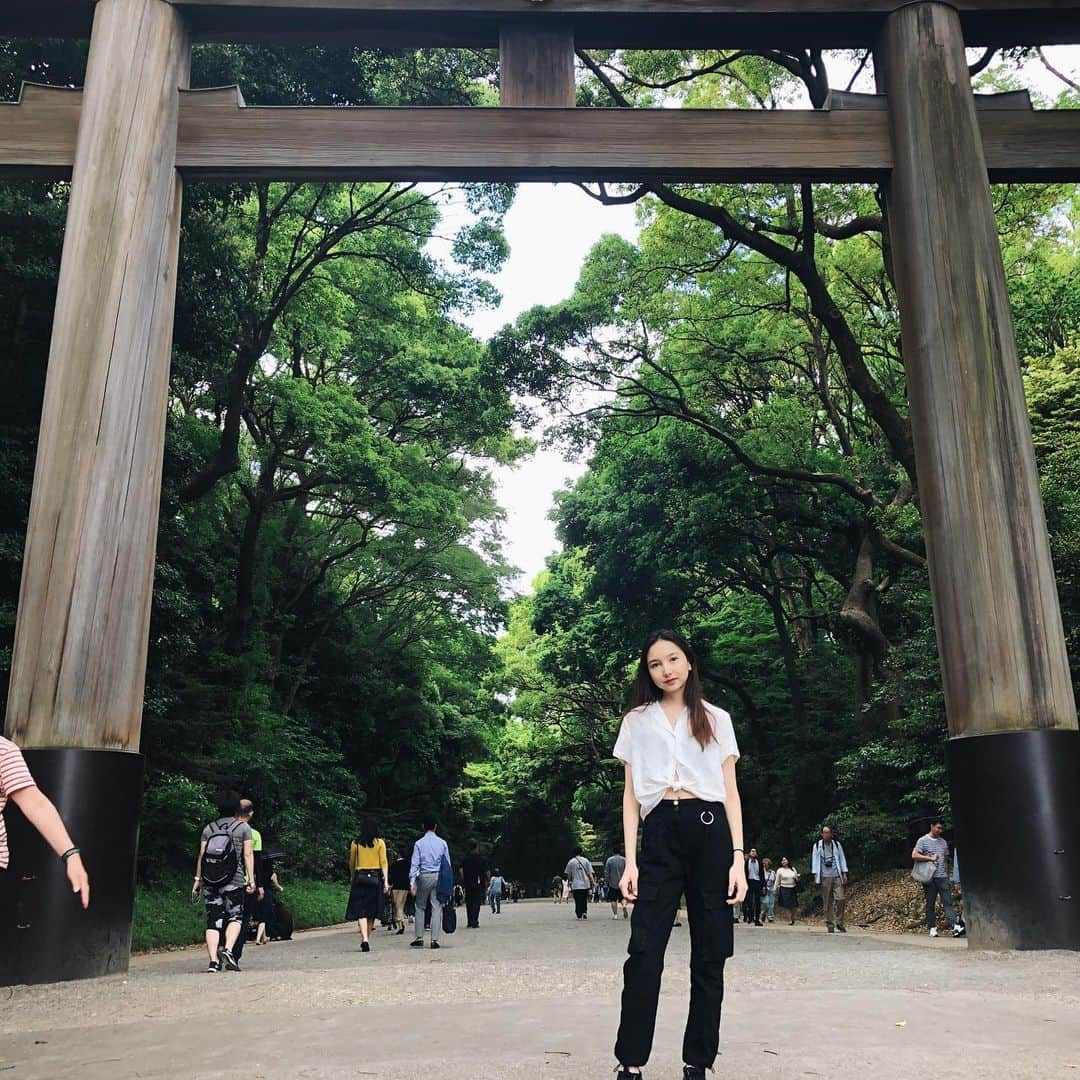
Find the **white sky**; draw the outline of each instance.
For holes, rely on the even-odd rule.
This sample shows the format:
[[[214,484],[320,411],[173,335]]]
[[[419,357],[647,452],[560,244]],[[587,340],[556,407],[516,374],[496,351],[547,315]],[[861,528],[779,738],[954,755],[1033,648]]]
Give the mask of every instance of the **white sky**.
[[[483,341],[527,309],[537,304],[550,305],[570,296],[587,253],[602,235],[614,232],[633,240],[637,235],[634,207],[602,207],[572,184],[522,184],[504,225],[512,254],[493,281],[504,299],[498,309],[477,312],[465,321]],[[509,561],[521,571],[514,584],[515,591],[526,592],[548,556],[559,548],[553,524],[548,518],[555,492],[584,472],[584,465],[564,461],[557,452],[542,449],[516,469],[496,469],[500,503],[506,511],[505,548]],[[1066,88],[1037,63],[1022,71],[1022,83],[1053,98]],[[1080,68],[1080,46],[1045,49],[1050,63],[1077,81]],[[834,60],[829,66],[832,86],[845,86],[851,74]],[[856,89],[873,89],[864,78]]]

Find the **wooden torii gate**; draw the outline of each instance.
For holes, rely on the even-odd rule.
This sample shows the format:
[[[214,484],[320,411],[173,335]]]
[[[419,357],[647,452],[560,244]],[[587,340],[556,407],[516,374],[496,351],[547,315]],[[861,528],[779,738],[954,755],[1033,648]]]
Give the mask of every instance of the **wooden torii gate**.
[[[7,0],[0,8],[0,35],[91,36],[84,91],[25,87],[20,103],[0,105],[0,175],[72,176],[18,618],[6,725],[85,848],[95,899],[85,917],[74,911],[58,866],[22,835],[0,899],[0,983],[84,977],[126,968],[143,760],[138,753],[153,573],[183,181],[235,179],[800,180],[882,182],[887,188],[914,437],[950,733],[949,760],[973,946],[1080,949],[1080,736],[988,180],[1080,180],[1080,112],[978,109],[968,75],[964,45],[1080,42],[1079,0],[436,0]],[[872,47],[886,95],[874,108],[778,112],[574,110],[574,46],[655,48]],[[502,109],[246,108],[236,90],[186,90],[192,40],[365,46],[500,46]]]

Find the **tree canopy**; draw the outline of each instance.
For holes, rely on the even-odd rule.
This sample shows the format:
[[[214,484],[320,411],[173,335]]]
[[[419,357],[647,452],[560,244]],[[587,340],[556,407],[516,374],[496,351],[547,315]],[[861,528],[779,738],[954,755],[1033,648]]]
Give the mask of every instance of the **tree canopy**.
[[[502,221],[515,193],[506,185],[252,183],[187,188],[142,746],[149,762],[140,869],[149,879],[186,863],[214,787],[237,786],[256,800],[261,828],[301,873],[337,875],[363,812],[373,813],[398,851],[431,808],[457,843],[475,835],[511,878],[547,882],[577,841],[598,858],[619,835],[621,768],[610,756],[631,670],[647,630],[674,624],[696,643],[709,698],[732,712],[743,755],[739,770],[751,839],[774,853],[799,852],[826,819],[847,835],[856,866],[890,866],[921,816],[947,809],[943,708],[884,200],[874,188],[833,184],[588,186],[597,204],[636,203],[638,238],[603,237],[564,302],[528,310],[486,343],[467,329],[468,313],[499,300],[490,280],[509,254]],[[994,189],[1069,644],[1080,657],[1080,206],[1074,186]],[[0,186],[0,334],[5,392],[0,399],[0,668],[6,685],[68,187],[29,181]],[[249,103],[482,105],[493,100],[498,58],[475,51],[379,52],[199,45],[192,85],[239,83]],[[579,105],[768,108],[825,102],[831,58],[818,53],[581,52]],[[551,417],[548,439],[589,465],[553,508],[563,545],[526,595],[513,597],[492,470],[531,453],[530,424]],[[86,56],[77,43],[0,41],[0,91],[12,98],[21,79],[77,85]],[[1029,51],[972,62],[979,84],[1010,89]],[[1077,107],[1077,91],[1065,86],[1056,107]]]

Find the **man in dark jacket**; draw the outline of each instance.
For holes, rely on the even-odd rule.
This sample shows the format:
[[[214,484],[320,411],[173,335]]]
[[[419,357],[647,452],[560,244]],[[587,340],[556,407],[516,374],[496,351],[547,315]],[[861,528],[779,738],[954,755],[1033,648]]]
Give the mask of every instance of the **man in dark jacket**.
[[[467,914],[467,928],[479,928],[479,912],[483,902],[486,884],[486,868],[480,850],[479,842],[474,840],[471,844],[469,853],[465,858],[462,865]]]

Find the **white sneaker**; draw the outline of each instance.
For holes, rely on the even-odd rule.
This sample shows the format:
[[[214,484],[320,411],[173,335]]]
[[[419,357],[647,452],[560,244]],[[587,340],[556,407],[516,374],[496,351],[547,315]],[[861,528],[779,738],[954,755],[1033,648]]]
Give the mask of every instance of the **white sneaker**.
[[[960,923],[956,923],[953,928],[953,937],[956,938],[962,937],[966,935],[966,929],[964,925]]]
[[[618,915],[617,913],[613,913],[611,917],[614,921],[618,919]]]
[[[939,936],[937,927],[935,926],[929,930],[929,936],[933,938],[937,938]]]

